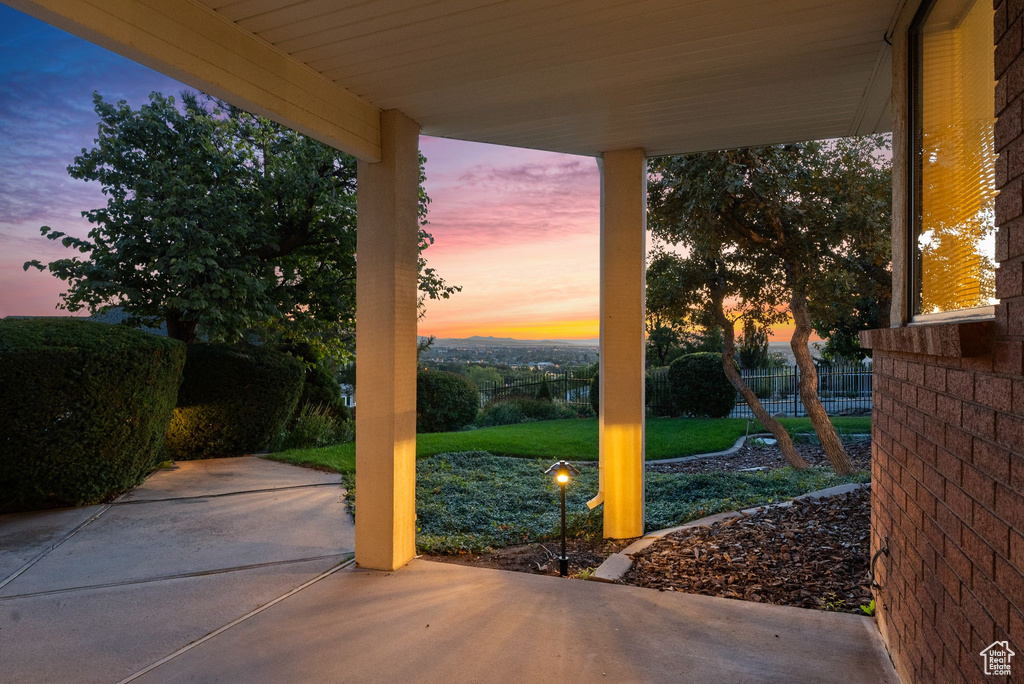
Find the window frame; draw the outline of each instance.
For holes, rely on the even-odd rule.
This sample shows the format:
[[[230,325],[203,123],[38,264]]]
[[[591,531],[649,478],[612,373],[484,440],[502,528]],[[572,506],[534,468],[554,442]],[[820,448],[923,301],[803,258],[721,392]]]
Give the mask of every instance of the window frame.
[[[917,87],[921,62],[921,30],[929,13],[938,0],[922,0],[907,30],[907,83],[906,104],[907,122],[906,141],[908,154],[907,167],[906,207],[907,211],[906,242],[906,300],[908,324],[919,324],[957,322],[969,320],[987,320],[995,318],[995,305],[926,314],[919,314],[922,292],[920,252],[917,248],[918,236],[918,208],[921,202],[920,175],[918,165],[921,156],[917,132],[921,102],[918,98]]]

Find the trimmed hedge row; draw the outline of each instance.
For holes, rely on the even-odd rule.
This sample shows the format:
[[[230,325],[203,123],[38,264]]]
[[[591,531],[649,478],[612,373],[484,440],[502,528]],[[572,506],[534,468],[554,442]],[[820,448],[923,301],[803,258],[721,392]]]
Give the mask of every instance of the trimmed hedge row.
[[[99,502],[138,484],[157,462],[182,376],[186,350],[183,343],[122,326],[71,319],[0,320],[0,512],[36,508],[79,505]]]
[[[292,356],[266,348],[243,344],[191,344],[188,348],[183,380],[166,438],[166,445],[170,458],[181,460],[233,456],[265,450],[274,437],[282,431],[295,413],[304,382],[305,371],[302,363]]]

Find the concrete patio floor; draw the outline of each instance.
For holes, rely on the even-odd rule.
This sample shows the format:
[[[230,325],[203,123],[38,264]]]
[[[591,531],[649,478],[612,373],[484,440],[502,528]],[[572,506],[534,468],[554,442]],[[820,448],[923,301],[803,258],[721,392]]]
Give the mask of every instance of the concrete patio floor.
[[[0,682],[117,682],[187,644],[271,601],[349,558],[354,545],[354,527],[345,509],[340,476],[249,457],[180,463],[176,469],[156,472],[146,483],[111,505],[0,516]]]
[[[352,530],[337,477],[253,458],[182,464],[178,470],[161,472],[116,505],[0,517],[0,615],[0,682],[445,682],[841,682],[847,684],[897,682],[872,620],[863,617],[444,564],[420,559],[392,574],[339,565],[352,545]]]

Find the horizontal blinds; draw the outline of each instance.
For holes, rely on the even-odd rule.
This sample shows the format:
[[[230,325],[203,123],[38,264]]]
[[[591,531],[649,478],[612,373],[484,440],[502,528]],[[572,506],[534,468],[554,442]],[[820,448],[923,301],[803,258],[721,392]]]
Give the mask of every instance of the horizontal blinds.
[[[988,305],[994,302],[994,219],[995,181],[994,118],[993,13],[990,1],[938,0],[922,30],[920,86],[920,224],[917,242],[920,256],[921,313],[935,313]]]

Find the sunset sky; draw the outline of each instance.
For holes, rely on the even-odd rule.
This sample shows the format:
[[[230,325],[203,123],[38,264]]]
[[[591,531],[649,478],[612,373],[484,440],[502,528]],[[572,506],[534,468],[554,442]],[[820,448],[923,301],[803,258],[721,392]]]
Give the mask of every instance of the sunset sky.
[[[418,332],[443,337],[486,335],[524,339],[577,339],[598,337],[599,177],[595,159],[589,158],[425,137],[420,144],[426,159],[427,190],[432,200],[428,221],[436,243],[426,253],[427,260],[448,282],[464,289],[447,301],[429,303]],[[92,110],[91,93],[98,90],[107,100],[125,99],[137,108],[152,91],[176,94],[185,88],[181,83],[4,6],[0,6],[0,315],[67,315],[55,308],[64,284],[47,274],[21,268],[26,259],[48,261],[68,251],[38,234],[41,225],[83,236],[89,227],[79,212],[104,204],[98,185],[70,179],[65,169],[82,147],[90,146],[96,133],[96,116]]]

